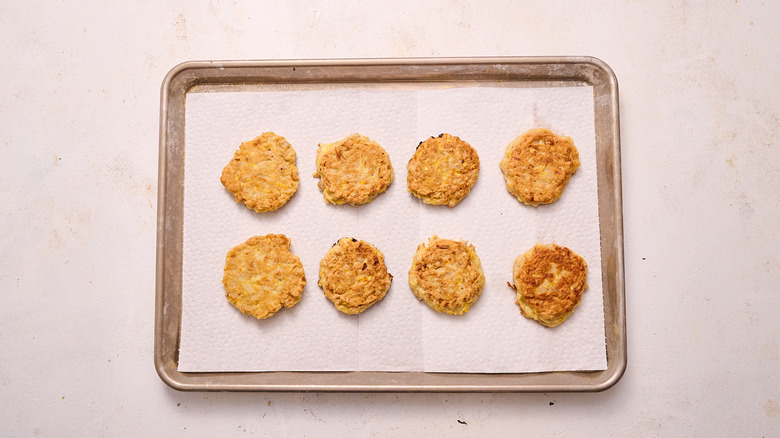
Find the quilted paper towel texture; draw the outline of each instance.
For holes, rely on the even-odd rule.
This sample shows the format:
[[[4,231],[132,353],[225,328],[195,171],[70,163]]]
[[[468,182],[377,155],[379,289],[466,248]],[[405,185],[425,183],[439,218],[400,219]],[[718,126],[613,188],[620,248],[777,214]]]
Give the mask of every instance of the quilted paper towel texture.
[[[420,87],[389,90],[352,86],[338,89],[246,92],[190,92],[186,101],[183,290],[179,371],[339,371],[348,370],[504,373],[564,370],[598,370],[606,368],[600,258],[592,88]],[[280,232],[292,238],[292,252],[301,258],[308,281],[300,303],[262,322],[240,313],[226,301],[221,281],[226,251],[252,236]],[[515,257],[538,242],[553,242],[570,247],[589,262],[589,287],[578,310],[562,325],[551,330],[523,317],[514,303],[514,294],[508,287]],[[482,297],[465,316],[440,315],[415,298],[408,286],[408,272],[416,247],[433,235],[472,242],[481,259],[487,282]],[[545,127],[575,139],[582,165],[556,203],[535,208],[522,205],[506,191],[499,164],[508,142],[532,127]],[[285,137],[296,149],[300,180],[299,190],[285,206],[275,212],[259,214],[234,201],[218,180],[222,169],[240,143],[269,130]],[[396,178],[387,192],[361,207],[326,205],[313,177],[317,144],[338,140],[356,131],[378,142],[389,152]],[[383,252],[394,281],[385,299],[357,317],[337,312],[317,285],[319,261],[335,241],[344,235],[369,241]],[[455,208],[425,205],[406,191],[406,164],[420,141],[443,132],[459,136],[478,151],[481,163],[480,177],[471,193]]]

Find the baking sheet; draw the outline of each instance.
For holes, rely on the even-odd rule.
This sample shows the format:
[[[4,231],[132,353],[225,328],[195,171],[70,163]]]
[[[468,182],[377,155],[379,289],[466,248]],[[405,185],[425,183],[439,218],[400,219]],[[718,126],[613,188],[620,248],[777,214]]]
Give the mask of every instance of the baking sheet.
[[[611,334],[609,329],[605,333],[602,329],[602,337],[606,333],[607,343],[607,351],[609,358],[608,368],[605,372],[597,373],[547,373],[539,375],[531,374],[526,374],[522,375],[516,374],[505,374],[496,379],[486,381],[482,378],[478,379],[481,383],[475,387],[473,383],[475,374],[458,372],[460,373],[450,375],[449,380],[443,382],[439,382],[437,376],[432,373],[416,373],[412,372],[396,373],[370,372],[351,372],[335,376],[328,373],[292,373],[299,378],[290,380],[291,376],[290,373],[245,373],[239,374],[233,373],[232,377],[229,373],[202,373],[198,374],[192,373],[177,373],[178,370],[170,370],[170,363],[165,366],[160,366],[164,359],[158,354],[155,355],[158,363],[158,370],[163,378],[165,380],[174,387],[178,387],[184,389],[212,389],[216,388],[214,385],[219,381],[223,382],[218,387],[224,389],[297,389],[301,388],[310,389],[335,390],[370,390],[374,389],[393,390],[538,390],[543,389],[548,391],[550,387],[568,390],[575,390],[602,389],[606,385],[610,385],[620,377],[621,371],[625,364],[625,356],[623,350],[622,355],[615,355],[615,351],[621,353],[619,348],[622,343],[624,346],[624,338],[620,339],[624,334],[624,330],[619,330],[617,338]],[[617,275],[614,270],[614,257],[615,253],[613,244],[615,241],[615,231],[614,227],[616,223],[614,219],[615,215],[615,209],[614,196],[607,199],[609,202],[604,202],[604,196],[600,196],[598,201],[599,207],[599,215],[602,219],[602,242],[606,241],[612,245],[608,247],[607,258],[603,264],[609,268],[611,267],[603,278],[607,280],[614,279],[620,281],[616,282],[603,281],[602,283],[607,285],[606,296],[605,294],[607,312],[605,320],[609,323],[608,328],[619,327],[621,322],[622,294],[622,264]],[[587,74],[580,72],[579,77],[582,80],[576,81],[571,80],[578,75],[572,75],[565,81],[553,82],[555,81],[543,82],[538,79],[552,79],[554,75],[546,78],[536,77],[537,81],[532,82],[519,80],[509,81],[494,81],[496,82],[487,81],[487,85],[497,85],[504,86],[508,85],[521,86],[521,87],[531,85],[531,88],[542,88],[546,86],[560,87],[561,85],[583,87],[595,86],[593,91],[594,113],[596,116],[595,124],[596,130],[596,137],[597,149],[599,142],[599,138],[604,139],[604,131],[598,129],[600,125],[604,125],[602,110],[603,102],[599,103],[599,95],[603,93],[603,84],[597,83],[593,83],[592,78],[589,78]],[[199,79],[201,83],[200,86],[212,87],[216,90],[224,90],[229,89],[236,92],[236,88],[249,91],[258,90],[253,86],[246,86],[247,82],[247,78],[243,76],[242,81],[237,81],[238,78],[220,77],[221,76],[228,76],[232,73],[239,73],[238,76],[242,76],[243,73],[246,73],[250,70],[239,68],[226,68],[224,66],[214,68],[212,64],[212,73],[217,71],[216,78],[205,80],[203,79],[209,75],[201,75]],[[309,72],[322,70],[330,74],[342,75],[348,77],[353,77],[365,74],[365,70],[387,70],[387,66],[383,65],[378,66],[374,65],[370,62],[363,62],[363,66],[358,65],[356,69],[354,65],[348,70],[339,70],[341,66],[336,63],[324,66],[314,65],[303,65],[297,64],[299,69],[309,70]],[[418,64],[411,67],[405,64],[412,64],[412,61],[401,62],[389,68],[396,70],[396,75],[414,77],[426,76],[426,74],[432,74],[440,75],[446,70],[437,62],[431,61],[427,61],[430,65],[427,65],[427,71]],[[176,116],[174,119],[178,119],[178,124],[171,125],[170,122],[164,125],[166,133],[165,132],[166,147],[170,148],[170,141],[166,141],[175,135],[178,141],[175,143],[181,143],[180,135],[183,133],[180,124],[184,118],[182,114],[178,114],[173,111],[168,111],[165,107],[163,110],[163,119],[169,121],[172,114]],[[163,275],[158,276],[158,322],[163,322],[162,327],[159,327],[158,332],[164,332],[166,319],[160,315],[160,295],[162,294],[164,299],[166,290],[164,284],[166,279],[165,272],[166,263],[162,263],[162,267],[161,271]],[[533,67],[536,63],[528,62],[522,63],[515,60],[514,62],[504,63],[489,63],[482,66],[490,69],[494,69],[498,68],[504,72],[508,71],[506,66],[510,66],[509,70],[519,67],[519,70],[529,66]],[[406,194],[404,184],[398,184],[399,180],[403,183],[403,179],[405,175],[399,175],[399,167],[403,167],[407,158],[399,160],[393,157],[391,153],[396,169],[396,183],[390,188],[403,189],[398,193],[405,195],[407,201],[414,201],[414,198],[409,199],[410,195]],[[458,79],[458,81],[452,81],[449,85],[457,84],[461,88],[463,85],[462,78],[470,76],[462,71],[465,67],[473,68],[475,64],[453,63],[448,68],[461,71],[453,76],[450,76],[450,79]],[[378,77],[374,79],[374,84],[378,83],[386,88],[392,88],[394,94],[398,92],[398,86],[397,82],[386,81],[388,78],[386,74],[384,78]],[[177,285],[175,284],[176,276],[182,274],[176,271],[176,260],[169,260],[168,268],[175,268],[167,272],[172,274],[168,279],[170,284],[175,287],[170,288],[175,291]],[[609,171],[611,181],[609,183],[614,184],[615,154],[613,153],[610,157],[608,153],[606,164],[608,166],[605,170]],[[202,71],[192,68],[195,66],[189,65],[190,69],[183,69],[178,74],[179,78],[188,76],[180,73],[188,73],[193,75],[189,79],[196,79]],[[165,158],[165,164],[171,164],[171,161],[177,161],[173,164],[180,166],[182,163],[175,160],[170,160],[168,154],[172,150],[166,150],[166,157],[162,157],[163,149],[161,149],[161,186],[163,185],[162,176],[163,176],[162,159]],[[272,88],[282,88],[287,87],[289,92],[289,88],[294,88],[299,85],[296,80],[291,84],[287,84],[284,80],[280,85],[276,84],[272,84]],[[605,168],[605,163],[603,151],[604,149],[602,144],[601,153],[596,150],[597,159],[601,168]],[[303,171],[305,165],[301,161],[301,156],[299,150],[299,166],[302,170],[301,174],[303,180],[301,186],[305,186],[305,180],[307,172]],[[610,148],[606,150],[614,152],[613,148],[618,145],[613,141],[616,141],[616,131],[606,133],[612,135],[611,139],[614,143],[606,145]],[[161,193],[161,200],[169,207],[177,208],[176,202],[172,202],[167,196],[163,197]],[[475,192],[483,181],[485,171],[489,168],[483,158],[483,169],[480,180],[475,188]],[[165,184],[165,188],[168,189],[168,195],[183,188],[176,187],[175,184]],[[618,299],[618,307],[615,307],[614,285],[620,283]],[[166,166],[167,168],[164,176],[168,177],[182,170],[177,167],[173,173],[170,166]],[[391,290],[392,296],[403,296],[403,294],[398,292],[399,283],[397,278],[394,287],[397,290]],[[179,310],[178,314],[172,314],[173,318],[168,318],[168,327],[172,326],[171,321],[177,322],[175,316],[181,317],[181,312],[179,308],[174,310]],[[197,89],[186,87],[191,93],[182,93],[181,98],[185,98],[185,96],[193,96],[199,93],[193,93]],[[602,190],[605,188],[604,183],[603,173],[599,173],[599,189]],[[169,299],[166,304],[172,304],[172,307],[180,306],[181,302],[174,299]],[[349,87],[355,88],[357,82],[362,86],[366,84],[366,81],[353,81],[350,81]],[[430,309],[417,302],[417,310],[422,310],[431,313]],[[271,65],[260,63],[253,66],[258,69],[263,70],[263,67],[275,67]],[[157,339],[156,348],[156,353],[161,352],[160,344],[164,343],[164,340]],[[568,65],[565,63],[550,63],[550,65],[555,65],[558,69],[558,73],[563,70],[559,67]],[[316,276],[312,282],[311,270],[307,268],[307,274],[309,274],[310,285],[316,282]],[[234,85],[239,84],[244,84],[240,87],[232,87],[224,88],[223,84],[232,84]],[[308,84],[313,88],[322,88],[322,83]],[[473,312],[480,308],[480,304],[483,304],[484,296],[474,308]],[[265,84],[259,87],[265,92],[269,89],[269,84]],[[476,70],[479,75],[479,79],[484,79],[484,72],[480,73],[478,67]],[[552,376],[556,379],[544,381],[544,376]],[[444,368],[440,368],[435,370],[450,371],[463,371],[458,369],[452,370],[448,370]],[[517,201],[513,201],[515,208],[526,208],[517,204]],[[174,221],[161,221],[161,225],[167,225]],[[238,204],[237,207],[243,208],[249,214],[256,215]],[[511,293],[506,295],[507,301],[511,303]],[[513,259],[515,255],[526,248],[515,251],[511,258]],[[314,289],[315,294],[308,294],[310,295],[321,294],[318,289]],[[374,366],[362,369],[383,369]],[[532,115],[538,117],[540,113],[532,111]],[[315,195],[319,196],[316,189],[316,185],[311,185],[314,187]],[[284,311],[284,312],[295,311],[298,307]],[[411,296],[411,292],[408,292],[408,288],[404,288],[408,295]],[[605,203],[610,209],[606,210],[603,208]],[[171,219],[171,215],[166,215],[164,219]],[[421,239],[427,233],[419,233]],[[476,193],[472,193],[467,200],[471,199]],[[390,199],[390,192],[382,196],[388,195],[386,199]],[[177,201],[180,201],[179,196],[172,198]],[[295,239],[293,239],[293,249],[295,252]],[[605,225],[607,226],[608,233],[604,233]],[[440,80],[435,88],[437,88],[442,84]],[[606,217],[609,219],[606,224],[603,219]],[[358,367],[351,367],[351,369],[361,369],[359,365]],[[289,71],[290,63],[285,66]],[[448,86],[445,81],[445,88],[453,88]],[[480,150],[480,156],[483,157],[483,151]],[[398,166],[398,161],[402,162],[402,166]],[[160,292],[161,283],[163,283],[162,292]],[[423,67],[426,67],[426,62],[422,62]],[[586,297],[593,291],[586,292]],[[168,296],[176,297],[171,292]],[[231,203],[235,204],[232,199],[228,199]],[[326,301],[319,304],[330,304]],[[617,321],[614,317],[616,313],[618,317]],[[480,254],[483,258],[483,264],[485,263],[484,256]],[[590,64],[584,63],[593,67],[592,61]],[[328,140],[334,140],[341,137],[337,137]],[[611,136],[607,135],[606,138],[609,140]],[[262,72],[255,70],[255,74]],[[475,84],[467,85],[467,87],[471,87]],[[607,127],[614,126],[607,123]],[[323,255],[325,249],[329,247],[329,243],[323,251]],[[165,300],[163,303],[163,310],[165,307]],[[481,81],[480,84],[485,84],[485,81]],[[571,180],[574,182],[577,175]],[[591,278],[591,287],[594,284]],[[531,323],[523,318],[524,322]],[[188,383],[182,382],[191,379]],[[319,383],[314,384],[310,383],[315,381]],[[171,181],[166,177],[167,183]],[[549,66],[539,65],[542,67],[550,67]],[[174,382],[174,377],[179,381]],[[280,73],[277,68],[277,76]],[[617,193],[619,201],[619,189]],[[612,195],[612,191],[606,193]],[[464,238],[470,238],[467,236],[461,236]],[[325,310],[333,310],[326,307]],[[525,382],[525,384],[521,384],[517,382]],[[362,66],[364,71],[360,72]],[[260,74],[257,76],[261,77],[264,75]],[[619,161],[617,168],[619,172]],[[583,70],[580,64],[579,69]],[[475,77],[472,71],[471,76]],[[311,80],[311,75],[307,77]],[[339,83],[337,79],[334,83]],[[333,241],[340,236],[336,236]],[[162,262],[166,262],[165,257]],[[179,295],[178,299],[181,299],[181,295]],[[614,326],[616,321],[618,326]],[[177,338],[177,342],[182,340]],[[403,283],[399,286],[405,286]],[[483,306],[485,309],[489,306]],[[311,377],[317,380],[309,379]],[[206,68],[205,65],[200,67]],[[362,235],[357,237],[363,238]],[[480,252],[478,245],[477,250]],[[302,303],[297,306],[303,305],[303,301]],[[244,66],[248,68],[252,66]],[[189,155],[192,151],[188,151]],[[161,240],[165,243],[165,239]],[[578,312],[582,310],[578,308]],[[326,88],[329,85],[325,84]],[[177,95],[176,99],[180,98]],[[566,192],[563,199],[566,197]],[[162,227],[165,232],[165,227]],[[456,237],[454,236],[446,236],[449,237]],[[451,75],[455,73],[450,72]],[[294,146],[297,144],[293,142]],[[498,175],[500,178],[500,171]],[[620,260],[622,263],[622,256]],[[488,289],[486,287],[486,294]],[[281,74],[277,79],[282,76]],[[410,259],[411,253],[408,258]],[[163,91],[165,93],[165,87]],[[181,152],[183,153],[183,147]],[[516,308],[512,310],[516,311]],[[176,360],[175,356],[173,359]],[[549,222],[544,223],[549,224]],[[224,298],[219,299],[224,300]]]

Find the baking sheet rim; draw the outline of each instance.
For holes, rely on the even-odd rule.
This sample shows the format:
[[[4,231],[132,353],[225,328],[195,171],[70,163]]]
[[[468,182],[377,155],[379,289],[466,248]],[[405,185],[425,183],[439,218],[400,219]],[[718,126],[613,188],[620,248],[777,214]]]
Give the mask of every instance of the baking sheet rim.
[[[164,79],[161,89],[157,248],[156,302],[154,351],[155,367],[161,379],[175,390],[288,391],[496,392],[600,391],[612,387],[622,376],[627,366],[623,266],[622,205],[617,81],[613,72],[603,61],[590,57],[513,57],[509,58],[436,58],[246,61],[190,61],[175,66]],[[169,210],[171,203],[169,195],[177,189],[169,179],[169,146],[181,145],[183,134],[177,139],[176,125],[171,126],[170,110],[178,109],[183,122],[183,100],[190,88],[199,83],[260,83],[270,78],[279,83],[329,82],[322,77],[302,75],[308,69],[317,72],[339,70],[340,77],[330,82],[344,82],[409,80],[426,81],[425,74],[433,72],[442,81],[455,81],[492,75],[501,75],[507,70],[505,81],[568,82],[578,79],[593,86],[599,168],[599,214],[601,221],[602,262],[605,311],[605,337],[608,359],[607,369],[602,371],[566,371],[535,373],[495,374],[403,372],[237,372],[183,373],[178,371],[177,364],[181,303],[180,283],[177,297],[168,289],[175,278],[177,256],[179,281],[181,276],[181,229],[170,229]],[[605,177],[610,184],[610,211],[602,211],[602,181]],[[402,78],[382,76],[381,69],[414,70]],[[555,74],[532,73],[551,65]],[[462,69],[482,67],[482,73],[463,73]],[[615,238],[605,241],[605,226],[612,226],[607,234]],[[599,131],[599,124],[605,122],[610,132]],[[600,102],[599,88],[610,99]],[[182,107],[168,104],[178,96]],[[252,69],[265,71],[265,75],[251,74]],[[377,69],[369,79],[360,76]],[[297,66],[303,71],[291,77]],[[607,287],[608,280],[615,280],[612,288]],[[605,243],[608,251],[609,260],[605,261]],[[178,241],[178,252],[170,246]],[[605,163],[600,156],[602,152],[607,154]],[[203,73],[215,73],[208,79]],[[274,70],[273,75],[264,70]],[[181,80],[189,72],[193,74]]]

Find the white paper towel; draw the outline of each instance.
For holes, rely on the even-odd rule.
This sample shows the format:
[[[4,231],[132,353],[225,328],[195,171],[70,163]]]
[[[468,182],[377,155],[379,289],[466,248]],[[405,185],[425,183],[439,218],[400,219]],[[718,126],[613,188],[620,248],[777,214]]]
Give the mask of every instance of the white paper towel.
[[[179,371],[344,371],[348,370],[500,373],[606,369],[606,355],[600,258],[593,97],[592,87],[522,88],[471,84],[447,88],[423,85],[387,89],[355,86],[312,91],[190,92],[186,98],[183,287]],[[308,281],[299,304],[261,321],[239,312],[226,301],[221,281],[227,250],[253,236],[280,232],[292,238],[291,251],[301,258]],[[548,329],[522,316],[514,303],[515,293],[508,288],[514,259],[538,242],[552,242],[572,248],[589,262],[588,287],[576,312],[561,326]],[[463,316],[439,314],[415,298],[408,285],[408,271],[416,247],[435,233],[443,238],[467,240],[475,246],[487,278],[482,298]],[[296,149],[300,180],[299,190],[287,204],[275,212],[258,214],[235,202],[219,181],[221,170],[241,143],[267,131],[284,136]],[[556,203],[535,208],[523,205],[507,192],[499,165],[506,147],[517,135],[537,126],[574,138],[582,164]],[[396,175],[388,191],[362,207],[327,205],[313,175],[317,143],[336,141],[356,131],[367,136],[388,150]],[[335,241],[346,235],[371,242],[383,252],[394,283],[384,299],[357,317],[339,313],[317,285],[319,261]],[[406,164],[420,141],[443,132],[458,136],[476,148],[481,160],[480,176],[471,193],[455,208],[425,205],[406,191]]]

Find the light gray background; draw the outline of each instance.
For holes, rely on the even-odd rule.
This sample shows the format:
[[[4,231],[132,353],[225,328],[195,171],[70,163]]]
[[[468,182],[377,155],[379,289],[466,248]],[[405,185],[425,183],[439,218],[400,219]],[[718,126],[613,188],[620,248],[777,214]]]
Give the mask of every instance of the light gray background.
[[[780,321],[780,235],[780,154],[777,143],[780,130],[780,27],[780,5],[772,2],[601,1],[582,7],[580,2],[402,1],[371,5],[364,2],[266,2],[250,6],[239,2],[214,0],[198,2],[3,2],[0,6],[0,152],[0,436],[126,435],[263,436],[412,435],[441,436],[773,436],[780,430]],[[593,55],[609,63],[620,80],[629,358],[627,373],[614,388],[599,394],[368,394],[180,393],[166,387],[155,374],[152,361],[159,85],[173,65],[189,59],[255,59],[484,55]]]

